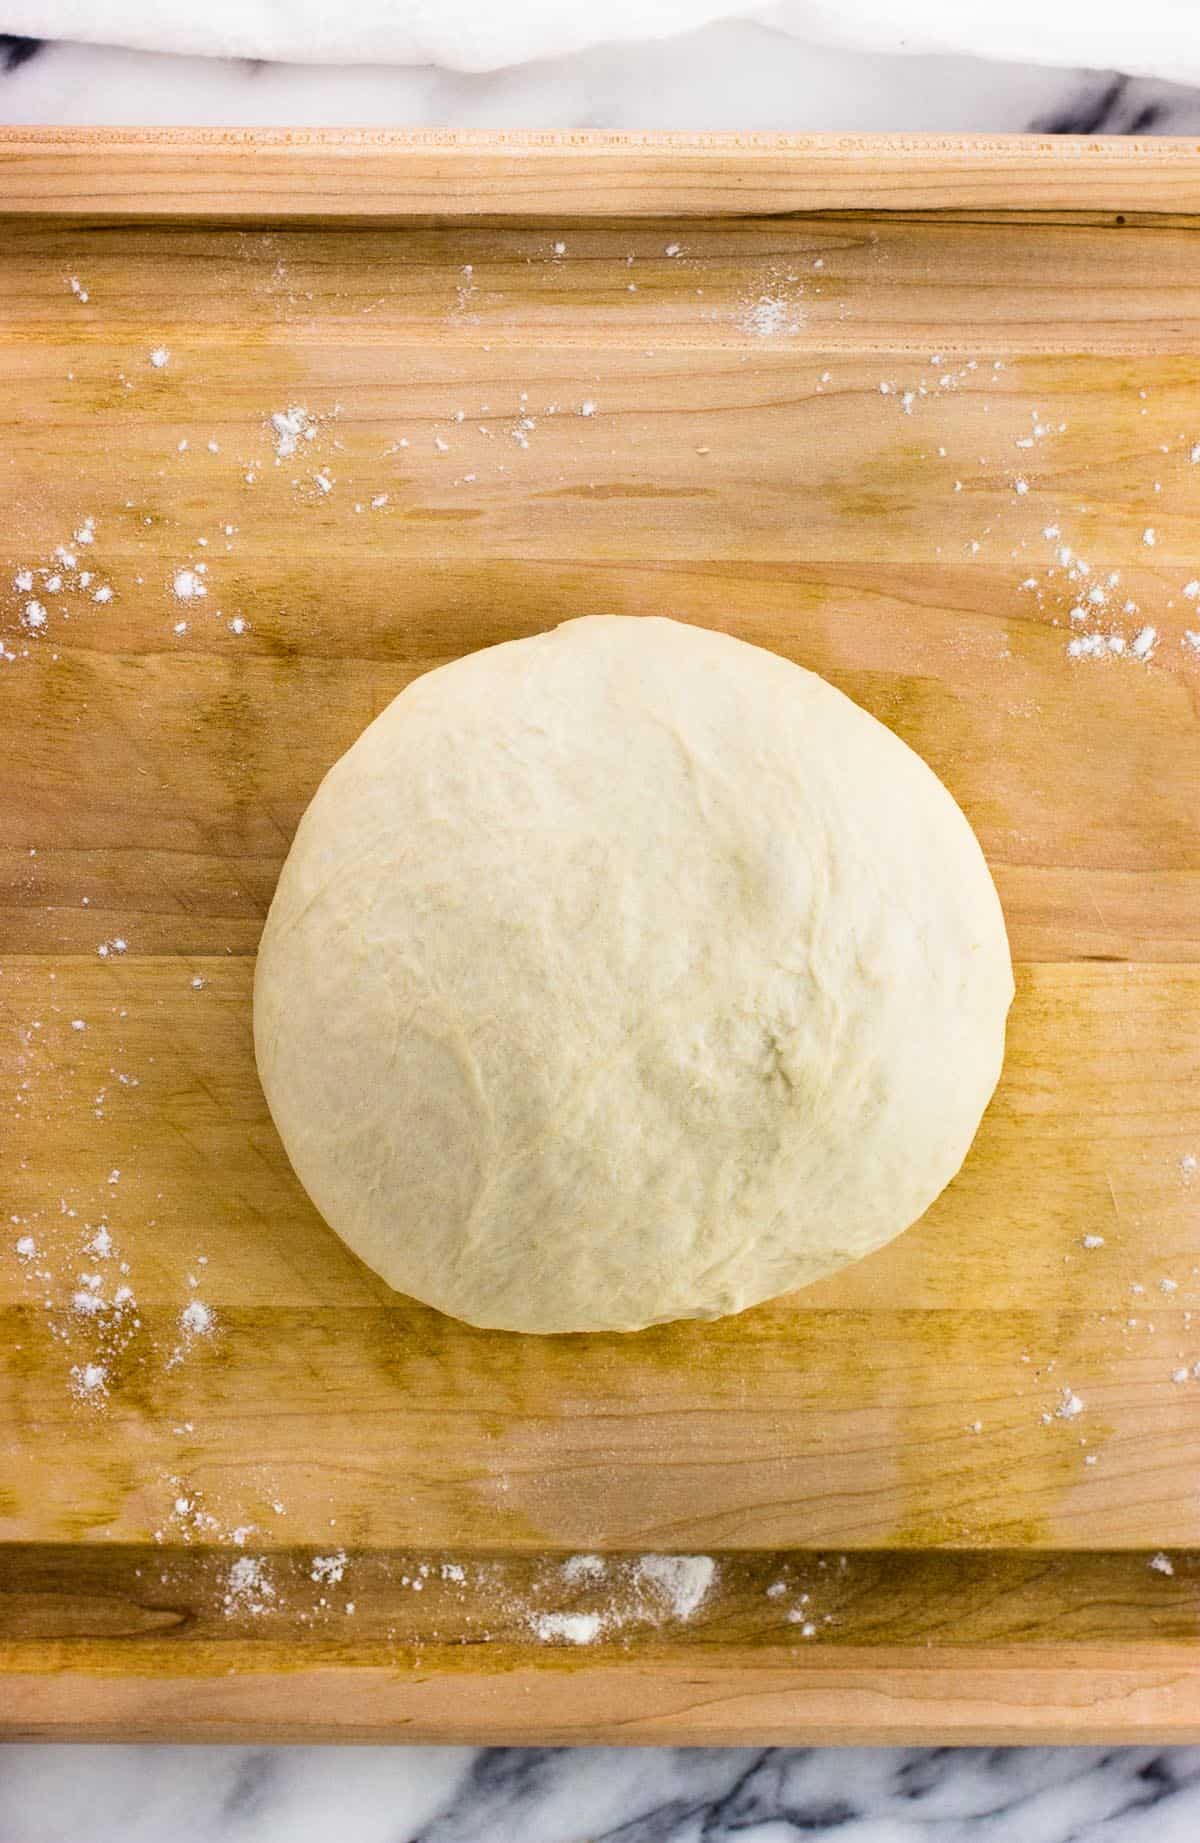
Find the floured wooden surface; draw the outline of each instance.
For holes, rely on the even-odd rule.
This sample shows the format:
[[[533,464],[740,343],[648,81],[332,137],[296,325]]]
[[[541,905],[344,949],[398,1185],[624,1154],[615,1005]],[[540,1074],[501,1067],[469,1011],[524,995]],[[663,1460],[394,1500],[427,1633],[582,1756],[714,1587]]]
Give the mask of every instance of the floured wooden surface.
[[[67,1544],[126,1607],[132,1554],[221,1632],[327,1646],[442,1644],[446,1614],[406,1628],[386,1595],[452,1594],[473,1657],[604,1652],[737,1628],[738,1644],[818,1648],[856,1631],[909,1643],[913,1597],[882,1585],[940,1546],[998,1555],[1127,1550],[1116,1623],[1097,1586],[1084,1635],[1125,1641],[1200,1549],[1200,972],[1200,391],[1200,257],[1191,231],[1127,226],[913,223],[884,220],[423,230],[10,227],[0,269],[7,505],[0,556],[0,1007],[4,1129],[0,1515],[12,1651],[91,1633],[60,1573],[28,1603],[21,1586]],[[830,1282],[737,1319],[622,1336],[525,1339],[470,1330],[391,1294],[321,1223],[288,1170],[254,1076],[248,1007],[255,942],[293,828],[324,769],[411,676],[464,651],[594,611],[663,613],[725,628],[821,671],[894,728],[943,776],[977,828],[1004,901],[1019,978],[1005,1076],[962,1177],[903,1239]],[[654,1556],[689,1556],[708,1584],[692,1607],[653,1587]],[[854,1569],[858,1600],[801,1603],[817,1553]],[[562,1567],[596,1555],[630,1602],[619,1616]],[[1067,1589],[1057,1577],[1027,1629],[1045,1643]],[[158,1635],[151,1673],[188,1668]]]

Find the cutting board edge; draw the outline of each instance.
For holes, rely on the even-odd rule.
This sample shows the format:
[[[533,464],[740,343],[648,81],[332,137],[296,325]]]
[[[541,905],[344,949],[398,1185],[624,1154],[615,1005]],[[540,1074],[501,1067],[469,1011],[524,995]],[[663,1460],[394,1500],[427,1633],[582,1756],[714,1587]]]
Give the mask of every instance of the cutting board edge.
[[[1104,1655],[1086,1646],[1032,1660],[1027,1647],[940,1656],[930,1650],[805,1653],[801,1663],[762,1669],[745,1660],[655,1659],[651,1668],[629,1663],[540,1664],[484,1673],[428,1670],[410,1658],[389,1666],[345,1666],[235,1672],[205,1679],[66,1669],[51,1673],[1,1671],[0,1741],[91,1741],[421,1743],[491,1745],[856,1745],[1182,1744],[1200,1742],[1200,1657],[1193,1646],[1147,1644]]]
[[[1196,216],[1200,141],[1190,138],[1005,135],[467,131],[367,129],[155,129],[131,128],[0,128],[0,215],[94,219],[279,220],[360,219],[399,223],[416,218],[680,217],[771,215],[828,211],[1145,213]]]

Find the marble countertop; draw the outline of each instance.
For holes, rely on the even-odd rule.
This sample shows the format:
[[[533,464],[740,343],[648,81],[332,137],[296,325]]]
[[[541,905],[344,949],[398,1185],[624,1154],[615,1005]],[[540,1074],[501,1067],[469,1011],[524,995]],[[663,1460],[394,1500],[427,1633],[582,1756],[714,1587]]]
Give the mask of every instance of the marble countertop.
[[[1200,1749],[835,1750],[39,1747],[0,1748],[0,1843],[400,1843],[779,1843],[837,1838],[838,1843],[1193,1843],[1200,1834]],[[814,47],[752,25],[727,25],[631,50],[606,49],[483,75],[419,69],[294,67],[208,61],[0,37],[0,124],[46,123],[813,130],[955,130],[1200,134],[1200,91],[1103,72],[1067,72],[957,58],[892,58]]]
[[[754,24],[732,23],[645,45],[594,48],[580,54],[486,73],[366,65],[335,68],[175,57],[0,36],[0,123],[409,126],[457,128],[913,131],[1199,134],[1200,90],[1108,72],[1073,72],[959,57],[895,57],[817,46]]]
[[[6,1843],[734,1843],[1195,1843],[1200,1831],[1200,1747],[1167,1749],[610,1749],[15,1747],[0,1751],[0,1834]]]

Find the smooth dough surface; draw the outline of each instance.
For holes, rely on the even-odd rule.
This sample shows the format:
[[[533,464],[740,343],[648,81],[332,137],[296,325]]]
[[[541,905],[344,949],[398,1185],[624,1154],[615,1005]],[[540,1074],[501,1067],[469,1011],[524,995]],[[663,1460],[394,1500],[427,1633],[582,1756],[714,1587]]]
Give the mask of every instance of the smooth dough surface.
[[[950,794],[915,752],[825,681],[780,657],[722,634],[656,618],[591,617],[462,658],[410,684],[329,771],[302,820],[271,906],[257,964],[254,1025],[259,1070],[271,1110],[297,1175],[332,1228],[393,1287],[477,1325],[535,1332],[638,1328],[657,1321],[732,1313],[861,1258],[912,1223],[957,1172],[999,1075],[1013,981],[1002,912],[978,842]]]

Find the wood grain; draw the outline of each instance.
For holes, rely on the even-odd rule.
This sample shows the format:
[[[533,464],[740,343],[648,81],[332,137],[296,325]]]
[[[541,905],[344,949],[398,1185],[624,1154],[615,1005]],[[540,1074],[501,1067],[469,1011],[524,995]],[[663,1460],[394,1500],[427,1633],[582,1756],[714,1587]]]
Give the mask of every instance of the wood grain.
[[[376,219],[401,223],[424,217],[688,217],[722,212],[742,217],[828,210],[1042,211],[1197,214],[1193,164],[1200,144],[1190,139],[1020,136],[710,134],[577,131],[566,133],[354,129],[0,129],[0,209],[10,214],[244,219],[257,222],[299,218]]]
[[[1192,218],[1200,156],[1177,143],[798,142],[790,140],[1,135],[0,332],[7,505],[0,540],[0,1036],[5,1229],[0,1234],[0,1721],[7,1733],[459,1739],[1166,1739],[1200,1734],[1194,1631],[1200,1367],[1200,725],[1200,464],[1200,248]],[[961,1177],[900,1242],[819,1287],[718,1325],[546,1340],[477,1333],[391,1294],[324,1227],[289,1172],[253,1073],[248,996],[260,924],[295,824],[325,767],[417,672],[590,609],[667,613],[734,632],[821,670],[921,750],[964,804],[995,870],[1019,969],[1004,1080]],[[636,1572],[645,1552],[711,1554],[714,1586],[690,1620],[657,1603]],[[594,1646],[539,1640],[540,1614],[602,1614]],[[314,436],[281,455],[272,413],[300,406]],[[1125,655],[1071,659],[1072,635],[1117,633]],[[605,1557],[603,1585],[563,1577],[571,1552]],[[206,1332],[180,1320],[196,1299],[215,1315]],[[239,1558],[263,1572],[230,1594]]]
[[[936,1734],[940,1742],[1127,1741],[1132,1733],[1184,1740],[1194,1732],[1196,1554],[1177,1555],[1171,1578],[1148,1567],[1145,1555],[1082,1554],[1052,1561],[1015,1556],[760,1554],[723,1558],[720,1585],[688,1627],[665,1633],[639,1614],[628,1584],[634,1563],[615,1557],[605,1590],[562,1586],[560,1558],[463,1557],[465,1583],[442,1578],[445,1556],[416,1552],[350,1553],[345,1582],[332,1592],[311,1582],[313,1552],[287,1551],[271,1558],[275,1599],[258,1615],[223,1611],[230,1560],[209,1550],[123,1549],[78,1551],[66,1565],[54,1549],[0,1551],[0,1639],[8,1658],[36,1657],[41,1669],[5,1678],[15,1714],[5,1730],[18,1737],[153,1739],[180,1732],[201,1740],[299,1740],[324,1731],[342,1738],[560,1744],[600,1737],[619,1742],[735,1744],[741,1742],[919,1743]],[[572,1647],[543,1647],[531,1663],[528,1620],[541,1606],[596,1608],[625,1617],[617,1642],[584,1669]],[[786,1618],[804,1592],[821,1639]],[[189,1668],[181,1677],[177,1656],[185,1633]]]

